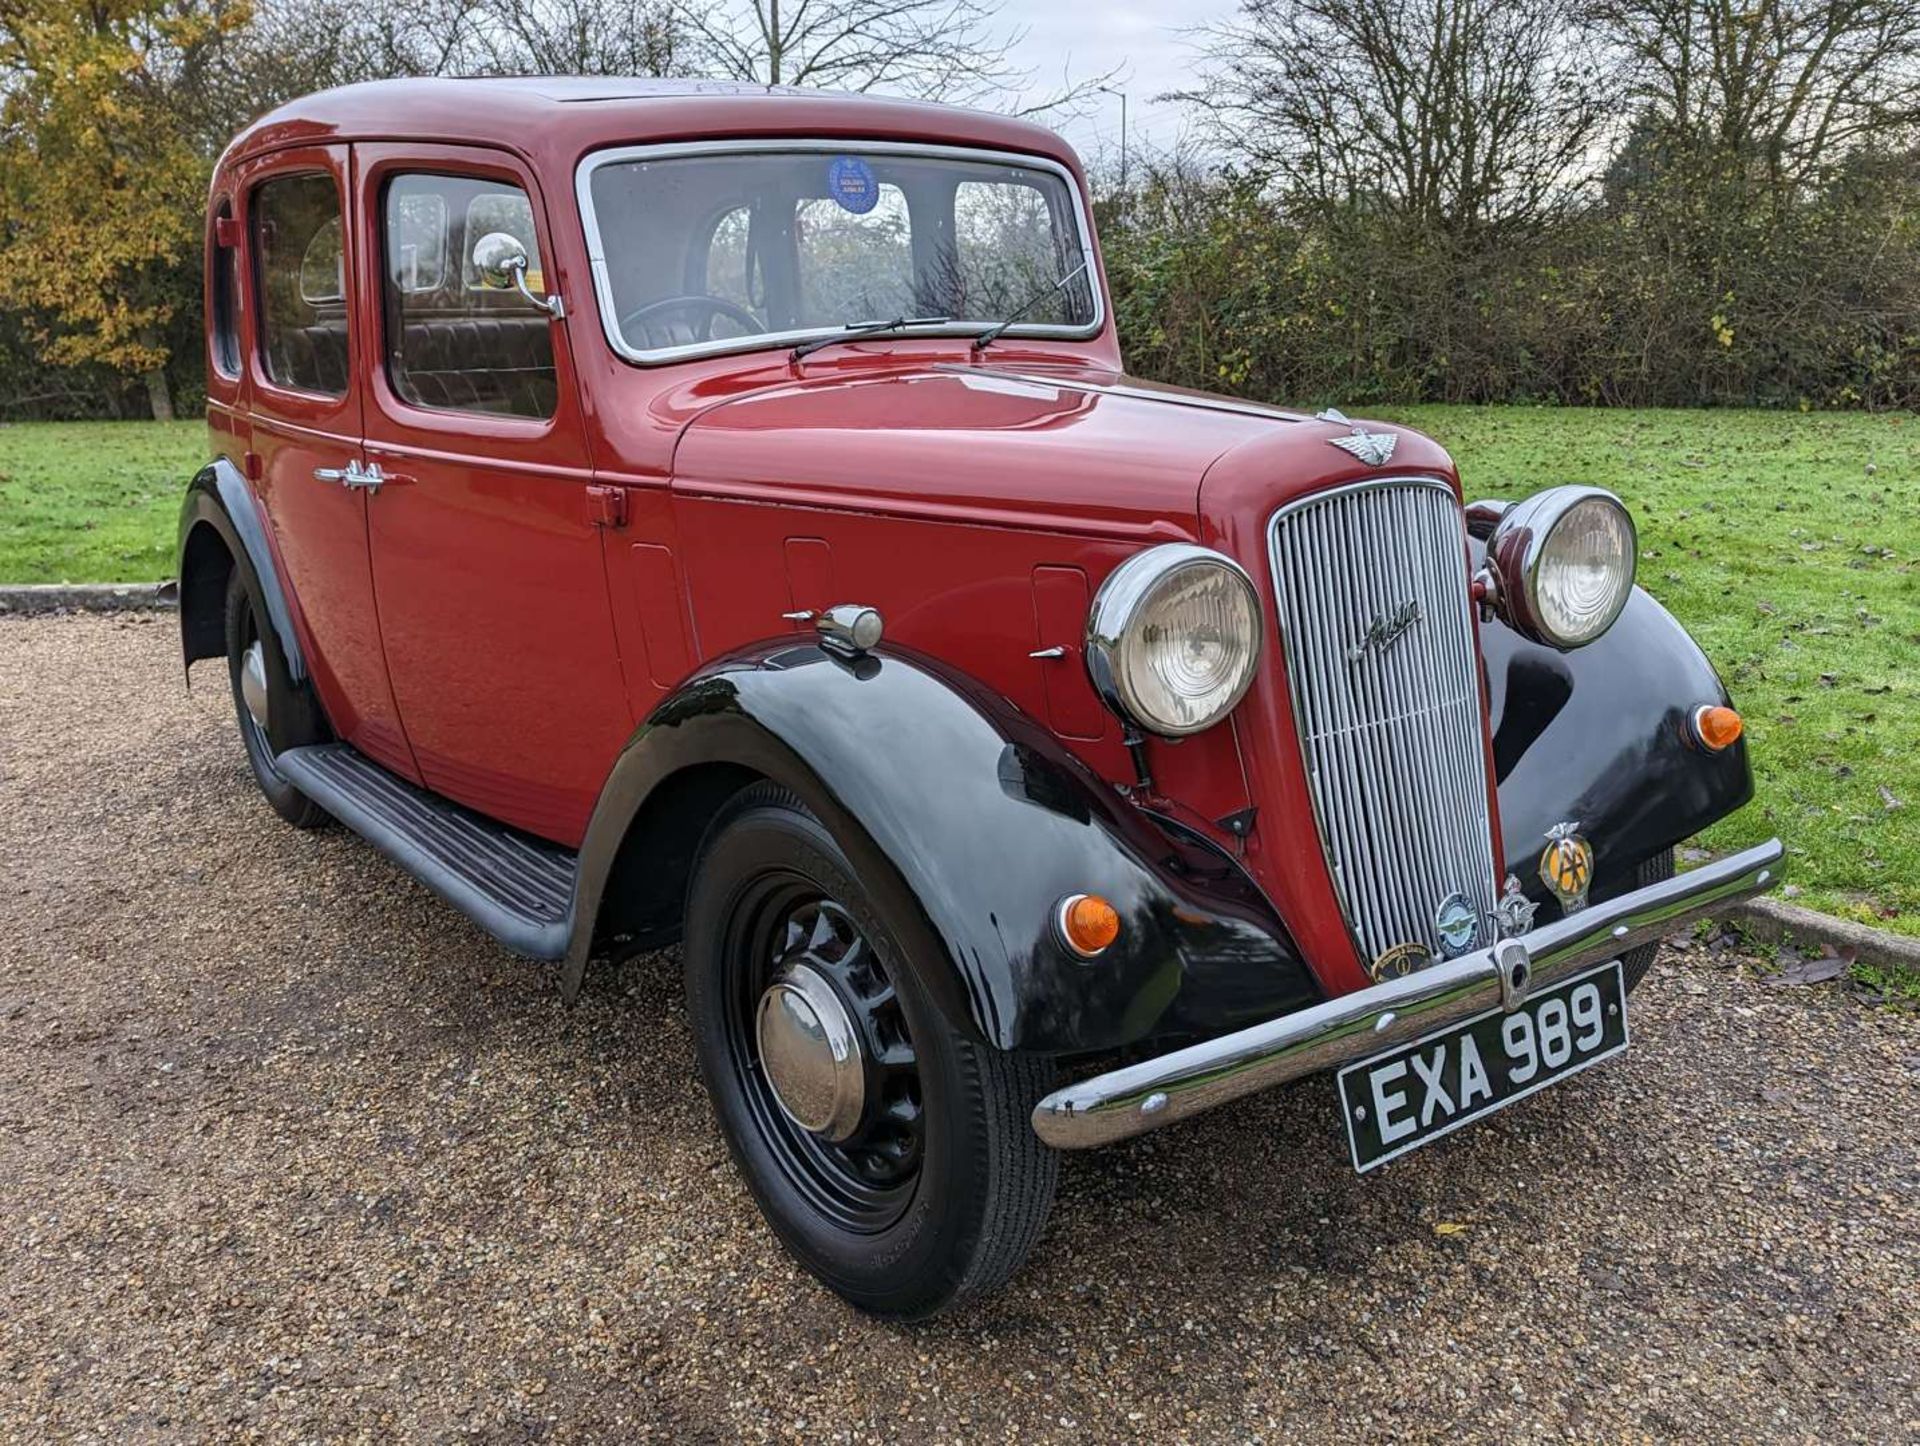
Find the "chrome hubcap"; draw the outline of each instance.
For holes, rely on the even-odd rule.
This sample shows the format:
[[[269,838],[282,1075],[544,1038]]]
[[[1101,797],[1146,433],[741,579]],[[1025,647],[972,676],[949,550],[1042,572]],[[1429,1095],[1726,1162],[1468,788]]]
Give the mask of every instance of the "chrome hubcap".
[[[920,1180],[925,1122],[918,1057],[903,1007],[879,955],[848,911],[786,868],[764,870],[736,899],[721,946],[728,964],[724,978],[727,1050],[749,1126],[765,1159],[825,1222],[845,1231],[869,1233],[890,1228],[910,1205]]]
[[[762,993],[755,1020],[759,1056],[778,1106],[794,1123],[828,1144],[850,1140],[862,1122],[866,1101],[866,1070],[858,1030],[836,991],[822,974],[803,963],[787,967]]]
[[[241,670],[241,693],[248,712],[256,726],[264,733],[268,726],[268,689],[263,644],[257,639],[248,645],[243,655]]]

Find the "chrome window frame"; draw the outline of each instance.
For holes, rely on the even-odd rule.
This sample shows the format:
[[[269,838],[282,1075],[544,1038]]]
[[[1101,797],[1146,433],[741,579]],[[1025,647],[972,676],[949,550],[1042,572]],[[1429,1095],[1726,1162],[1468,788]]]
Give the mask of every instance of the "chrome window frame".
[[[799,153],[910,156],[1011,166],[1052,173],[1062,181],[1071,197],[1094,308],[1093,320],[1080,326],[1017,322],[1006,336],[1088,341],[1103,332],[1107,318],[1103,280],[1096,255],[1091,216],[1084,193],[1070,169],[1054,159],[1017,152],[924,143],[833,138],[770,138],[700,141],[611,147],[587,154],[576,167],[575,194],[583,228],[602,331],[614,352],[636,366],[653,366],[711,356],[780,349],[841,332],[842,328],[818,326],[655,349],[636,348],[620,334],[602,237],[592,195],[592,177],[601,167],[635,161],[718,155]],[[988,319],[913,329],[897,334],[906,337],[976,336],[994,323]]]

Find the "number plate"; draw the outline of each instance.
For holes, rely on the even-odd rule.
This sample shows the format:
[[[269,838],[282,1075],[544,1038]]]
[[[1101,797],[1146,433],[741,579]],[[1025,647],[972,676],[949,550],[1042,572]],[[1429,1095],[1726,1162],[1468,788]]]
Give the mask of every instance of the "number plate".
[[[1511,1013],[1496,1009],[1379,1056],[1344,1068],[1337,1078],[1355,1169],[1362,1173],[1627,1048],[1626,991],[1618,960],[1540,991]]]

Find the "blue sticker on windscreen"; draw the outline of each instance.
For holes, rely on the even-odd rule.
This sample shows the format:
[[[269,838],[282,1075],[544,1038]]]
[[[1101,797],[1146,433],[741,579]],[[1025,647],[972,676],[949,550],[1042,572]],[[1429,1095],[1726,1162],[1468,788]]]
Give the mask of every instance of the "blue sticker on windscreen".
[[[828,168],[828,191],[832,198],[842,209],[855,214],[864,214],[871,211],[878,202],[878,183],[871,166],[858,156],[840,156],[833,159]]]

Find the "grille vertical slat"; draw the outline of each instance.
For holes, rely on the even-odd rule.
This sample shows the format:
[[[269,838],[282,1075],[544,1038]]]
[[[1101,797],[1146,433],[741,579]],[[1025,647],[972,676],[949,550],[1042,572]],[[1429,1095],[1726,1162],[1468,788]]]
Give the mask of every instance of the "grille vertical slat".
[[[1462,893],[1481,921],[1478,943],[1490,939],[1496,884],[1462,516],[1451,491],[1438,482],[1399,480],[1341,489],[1283,509],[1273,520],[1271,548],[1283,648],[1316,817],[1337,895],[1365,960],[1413,942],[1442,955],[1434,914],[1449,895]],[[1375,621],[1398,615],[1411,602],[1420,617],[1391,641],[1350,656]]]

